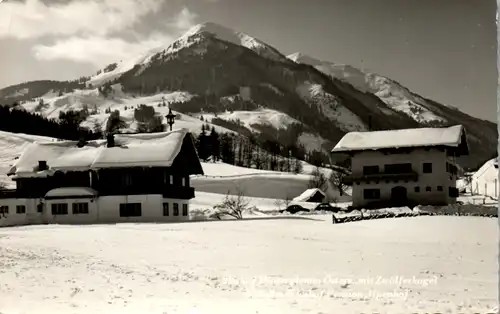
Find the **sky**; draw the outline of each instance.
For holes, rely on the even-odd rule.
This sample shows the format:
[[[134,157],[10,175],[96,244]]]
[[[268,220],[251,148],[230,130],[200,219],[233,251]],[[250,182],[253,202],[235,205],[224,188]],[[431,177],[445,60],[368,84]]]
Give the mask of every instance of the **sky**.
[[[0,0],[0,87],[37,79],[71,79],[90,75],[110,63],[136,56],[152,48],[167,45],[196,24],[209,21],[249,34],[273,46],[285,54],[301,52],[321,60],[347,64],[392,78],[422,96],[456,107],[479,118],[497,121],[496,92],[497,86],[495,0],[49,0]]]

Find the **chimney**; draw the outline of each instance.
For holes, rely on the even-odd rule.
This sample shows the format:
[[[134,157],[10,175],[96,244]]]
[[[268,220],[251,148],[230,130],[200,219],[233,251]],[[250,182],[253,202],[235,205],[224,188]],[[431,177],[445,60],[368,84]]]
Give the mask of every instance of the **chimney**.
[[[48,161],[40,160],[38,162],[38,171],[43,171],[48,169],[47,162]]]
[[[107,147],[110,148],[115,146],[114,135],[110,133],[110,134],[107,135]]]

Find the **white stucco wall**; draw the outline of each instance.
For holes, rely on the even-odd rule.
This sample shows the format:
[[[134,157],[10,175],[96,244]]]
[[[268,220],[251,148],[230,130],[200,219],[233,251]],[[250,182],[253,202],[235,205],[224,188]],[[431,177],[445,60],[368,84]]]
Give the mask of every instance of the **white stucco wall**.
[[[408,163],[412,163],[412,170],[418,173],[419,177],[417,182],[413,181],[404,182],[402,179],[397,182],[384,180],[377,182],[362,182],[359,184],[353,183],[352,199],[354,207],[364,206],[378,200],[365,200],[363,193],[364,189],[380,189],[380,200],[387,200],[391,198],[391,189],[397,186],[401,186],[407,188],[407,195],[409,200],[417,201],[421,204],[433,204],[442,202],[453,203],[457,199],[449,197],[448,187],[456,187],[456,177],[447,172],[446,162],[450,161],[445,152],[435,149],[431,149],[427,151],[424,149],[417,149],[408,154],[394,154],[386,155],[377,151],[368,151],[357,154],[352,158],[352,172],[354,176],[363,175],[363,166],[379,166],[380,171],[383,171],[384,165],[389,164]],[[423,173],[422,166],[423,163],[432,163],[432,173]],[[437,186],[443,186],[443,191],[437,191]],[[415,186],[420,187],[420,192],[415,192]],[[426,191],[427,186],[431,187],[431,192]]]
[[[27,224],[27,213],[28,209],[27,204],[27,199],[0,199],[0,206],[8,206],[8,214],[0,214],[0,226],[9,226],[22,225]],[[26,206],[26,213],[22,214],[16,214],[16,205],[22,205]]]
[[[51,200],[37,199],[0,199],[0,206],[9,206],[9,213],[4,217],[0,215],[0,227],[7,226],[50,223],[65,224],[115,223],[126,222],[166,222],[185,221],[189,220],[189,200],[171,199],[164,199],[162,195],[133,195],[131,196],[106,196],[93,199],[87,198],[71,199],[73,198]],[[120,217],[120,205],[126,203],[141,203],[141,217]],[[68,205],[68,215],[52,215],[52,204],[63,203]],[[89,214],[73,214],[73,203],[88,203]],[[16,214],[16,205],[26,205],[26,214]],[[169,216],[163,216],[163,203],[169,203]],[[183,217],[182,204],[188,204],[188,215]],[[41,201],[44,205],[43,213],[37,213],[37,206]],[[179,216],[174,216],[174,203],[179,204]]]

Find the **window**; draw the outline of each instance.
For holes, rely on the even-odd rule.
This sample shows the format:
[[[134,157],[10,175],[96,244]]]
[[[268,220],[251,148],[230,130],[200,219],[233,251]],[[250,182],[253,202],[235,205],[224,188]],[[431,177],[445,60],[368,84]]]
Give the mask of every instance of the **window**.
[[[169,175],[169,184],[172,185],[173,185],[174,181],[173,175]]]
[[[132,178],[131,174],[130,174],[127,173],[122,175],[122,182],[123,186],[131,186],[132,184]]]
[[[73,214],[89,214],[89,208],[88,203],[73,203],[72,206]]]
[[[38,204],[37,207],[37,212],[39,213],[43,213],[43,204]]]
[[[437,186],[437,191],[443,191],[443,186]]]
[[[455,198],[459,196],[458,189],[455,187],[449,187],[449,195],[450,197]]]
[[[142,210],[141,203],[129,203],[125,204],[120,204],[120,209],[119,207],[120,213],[120,217],[138,217],[142,216]]]
[[[26,213],[26,207],[23,205],[17,205],[16,208],[16,213],[18,214],[22,214]]]
[[[169,203],[163,203],[163,216],[169,216]]]
[[[8,214],[9,212],[9,206],[0,206],[0,214]]]
[[[185,177],[182,177],[182,179],[181,186],[185,186],[186,185],[186,181]]]
[[[430,186],[427,186],[426,189],[427,192],[431,192],[431,190],[432,190]]]
[[[414,191],[418,193],[419,191],[420,193],[420,187],[418,186],[417,185],[414,189]]]
[[[384,169],[385,173],[390,174],[410,173],[412,172],[412,168],[411,163],[405,163],[401,164],[388,164],[384,166]]]
[[[175,216],[179,216],[179,207],[178,203],[174,203],[173,206],[173,215]]]
[[[188,216],[188,204],[183,204],[182,207],[182,216]]]
[[[379,199],[380,197],[380,190],[378,189],[364,189],[363,194],[364,192],[364,199]]]
[[[432,173],[432,163],[423,163],[423,169],[422,167],[423,173]]]
[[[379,173],[379,167],[377,166],[364,166],[363,169],[363,175],[368,175],[375,174]]]
[[[51,207],[52,215],[67,215],[68,213],[68,204],[64,203],[55,203],[57,204],[52,204]]]

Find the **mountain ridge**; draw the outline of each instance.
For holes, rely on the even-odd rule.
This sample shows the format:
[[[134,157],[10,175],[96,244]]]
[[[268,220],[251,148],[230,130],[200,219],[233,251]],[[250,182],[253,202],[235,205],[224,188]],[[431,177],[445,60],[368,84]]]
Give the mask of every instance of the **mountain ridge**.
[[[207,22],[194,27],[170,44],[156,48],[127,61],[110,64],[97,74],[70,82],[60,82],[46,83],[33,94],[28,86],[37,84],[30,82],[0,89],[0,100],[6,103],[44,97],[51,106],[56,104],[60,110],[73,109],[75,100],[82,101],[75,93],[79,90],[86,90],[94,96],[85,101],[102,104],[128,102],[135,97],[143,97],[175,92],[190,95],[169,103],[174,110],[194,115],[204,112],[215,114],[230,111],[250,111],[265,108],[278,111],[303,124],[308,132],[326,140],[323,149],[327,152],[346,132],[385,129],[396,129],[426,126],[447,126],[455,123],[464,124],[469,131],[473,147],[478,153],[462,162],[474,166],[489,159],[496,149],[497,130],[494,123],[481,120],[416,94],[394,80],[374,73],[367,73],[348,65],[342,65],[316,59],[300,53],[286,56],[270,45],[245,33],[235,31],[214,23]],[[109,90],[110,95],[101,95],[103,89]],[[22,104],[23,108],[36,108],[32,105]],[[52,97],[46,97],[50,91]]]

